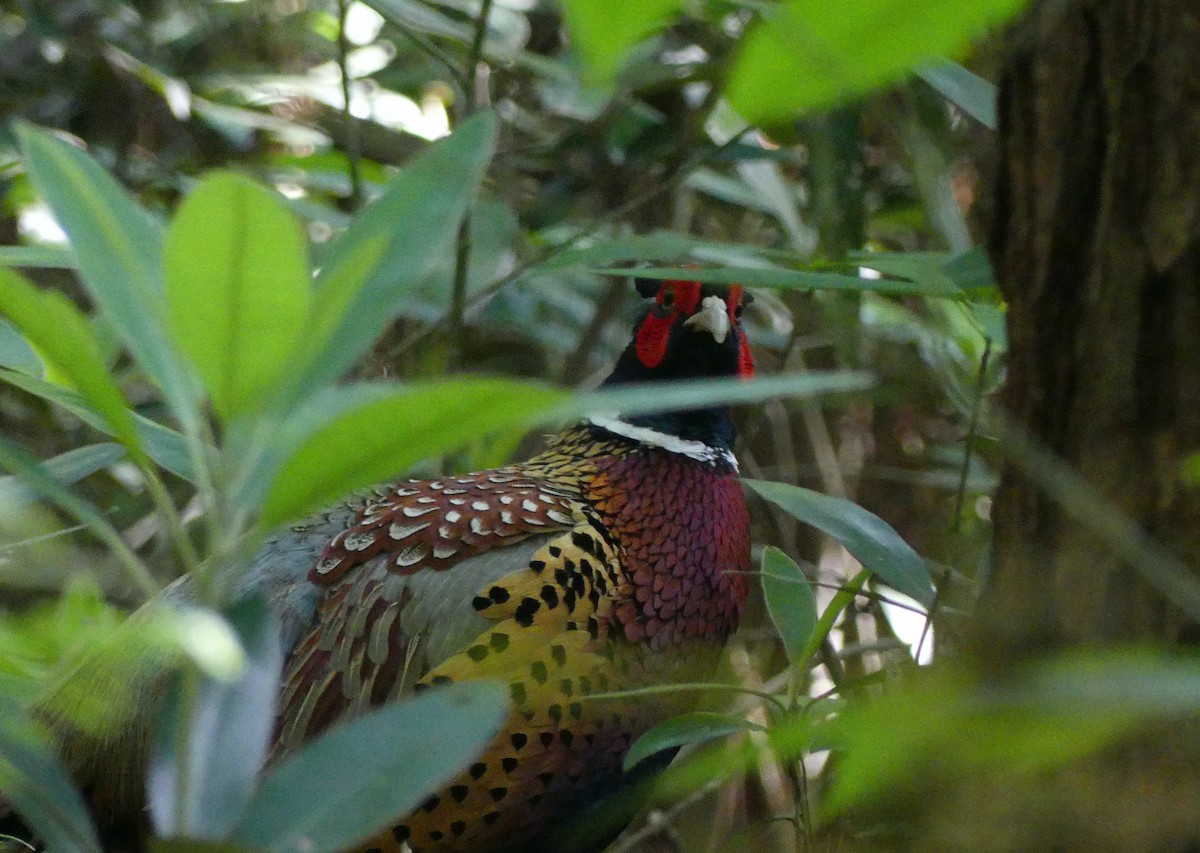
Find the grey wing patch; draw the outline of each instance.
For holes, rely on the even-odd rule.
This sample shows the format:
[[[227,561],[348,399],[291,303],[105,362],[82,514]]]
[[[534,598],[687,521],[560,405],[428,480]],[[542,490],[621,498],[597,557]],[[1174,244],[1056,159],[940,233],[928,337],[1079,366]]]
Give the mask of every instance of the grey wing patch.
[[[408,636],[421,637],[424,654],[420,659],[424,665],[420,675],[452,656],[466,650],[494,621],[479,614],[472,602],[479,591],[492,585],[509,575],[527,569],[534,554],[546,544],[557,538],[560,533],[527,538],[511,546],[492,549],[482,554],[463,559],[450,570],[420,572],[408,577],[389,575],[393,580],[410,582],[413,598],[399,616],[401,627]]]
[[[277,532],[266,540],[238,582],[235,596],[239,600],[256,593],[264,594],[279,620],[282,647],[286,656],[314,619],[321,590],[308,581],[307,575],[333,536],[353,523],[358,511],[356,506],[342,505],[306,519],[303,523]]]
[[[514,573],[526,570],[533,555],[556,535],[539,535],[465,559],[446,570],[426,569],[406,576],[390,572],[385,554],[357,568],[341,583],[325,591],[326,598],[311,632],[301,638],[289,660],[285,674],[278,748],[291,749],[340,719],[356,716],[369,708],[412,692],[419,679],[446,659],[466,650],[493,623],[479,614],[472,603],[479,591]]]

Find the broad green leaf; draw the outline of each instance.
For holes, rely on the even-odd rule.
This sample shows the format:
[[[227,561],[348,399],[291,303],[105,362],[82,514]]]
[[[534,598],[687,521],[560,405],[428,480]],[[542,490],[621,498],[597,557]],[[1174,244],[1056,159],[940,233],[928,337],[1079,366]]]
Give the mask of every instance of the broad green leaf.
[[[43,464],[48,474],[63,485],[73,484],[95,472],[112,464],[122,458],[126,452],[122,446],[110,442],[76,448],[47,460]],[[21,504],[34,499],[15,476],[0,477],[0,491],[6,498],[5,511],[10,512]]]
[[[986,295],[994,295],[998,300],[999,292],[994,273],[986,250],[982,247],[976,247],[951,258],[944,264],[943,268],[959,287],[973,296]]]
[[[740,284],[744,286],[792,290],[820,290],[867,291],[899,295],[918,294],[931,296],[960,297],[964,295],[962,290],[951,282],[904,281],[889,279],[872,279],[846,274],[801,270],[757,267],[745,268],[690,269],[685,267],[650,267],[633,270],[623,269],[592,269],[587,271],[609,275],[618,274],[624,276],[635,274],[639,277],[658,280],[679,279],[717,284]]]
[[[955,62],[945,61],[917,69],[916,74],[938,92],[989,129],[996,130],[996,108],[997,90],[995,85],[973,73]]]
[[[58,292],[40,290],[14,272],[0,267],[0,309],[24,334],[27,340],[36,348],[44,362],[61,376],[66,378],[100,416],[113,434],[138,458],[143,458],[140,440],[134,425],[132,413],[115,381],[106,369],[100,348],[84,315],[64,296]]]
[[[29,720],[21,709],[6,699],[0,705],[0,790],[32,830],[50,850],[78,853],[100,853],[101,849],[82,798],[45,737]]]
[[[401,387],[382,396],[370,394],[365,402],[341,412],[316,429],[281,467],[266,497],[260,522],[268,529],[322,507],[354,490],[387,480],[421,459],[461,447],[465,442],[496,430],[539,422],[564,401],[565,394],[552,388],[502,379],[475,379],[466,377]]]
[[[68,236],[88,293],[124,341],[144,371],[159,385],[176,414],[187,422],[196,419],[195,383],[169,341],[163,320],[162,233],[159,223],[129,197],[111,176],[85,152],[50,133],[26,124],[17,124],[17,132],[32,180]]]
[[[799,566],[777,547],[769,546],[764,550],[760,572],[760,579],[768,612],[784,645],[791,663],[796,666],[801,666],[806,662],[802,657],[809,645],[816,628],[818,617],[816,600],[809,581]]]
[[[562,0],[564,15],[573,45],[577,48],[585,61],[589,79],[597,84],[608,84],[616,74],[629,50],[652,33],[669,23],[683,8],[684,0],[647,0],[615,7],[607,0]]]
[[[193,670],[178,673],[168,695],[166,708],[160,716],[146,781],[147,799],[156,830],[161,836],[184,836],[214,840],[224,837],[237,821],[253,791],[272,737],[282,658],[278,626],[264,600],[255,596],[237,604],[227,616],[245,651],[246,666],[235,680],[216,679]],[[184,678],[198,682],[194,691],[184,690]],[[185,797],[182,810],[176,808],[181,786]],[[187,744],[187,761],[181,760],[180,746]],[[187,738],[181,737],[180,726],[188,726]],[[180,774],[187,770],[186,784],[181,785]]]
[[[1023,6],[1025,0],[977,0],[968,4],[953,0],[865,0],[851,5],[812,0],[791,0],[769,9],[765,18],[746,34],[732,69],[726,93],[735,110],[755,125],[785,122],[800,113],[832,106],[902,76],[910,69],[943,55],[957,56],[988,27],[1004,20]]]
[[[726,714],[707,712],[694,712],[669,719],[652,728],[637,739],[624,758],[624,767],[627,772],[647,758],[661,751],[725,737],[732,734],[750,731],[765,731],[764,727],[744,718]]]
[[[367,207],[324,253],[307,334],[294,369],[298,375],[294,391],[301,395],[345,373],[383,330],[408,297],[440,265],[440,258],[452,251],[459,225],[474,197],[496,145],[496,120],[486,111],[463,123],[453,134],[429,147],[390,182],[380,197]]]
[[[311,287],[305,239],[299,225],[276,194],[240,175],[220,173],[204,178],[181,206],[168,232],[164,246],[167,316],[178,347],[192,359],[218,412],[227,420],[261,405],[281,373],[303,330],[311,307]]]
[[[278,763],[262,784],[228,840],[275,852],[333,853],[355,845],[407,815],[480,753],[508,715],[508,690],[495,682],[466,682],[429,691],[409,701],[389,705],[328,732],[295,755]]]
[[[308,397],[279,420],[264,418],[254,423],[247,433],[231,433],[229,441],[223,451],[237,463],[230,489],[232,504],[249,517],[257,512],[271,486],[271,482],[284,461],[295,452],[316,432],[338,417],[361,407],[387,399],[401,391],[405,386],[384,382],[359,382],[346,385],[329,386]]]
[[[193,481],[193,469],[187,439],[179,433],[135,413],[133,420],[146,454],[160,466],[186,480]],[[79,394],[28,375],[0,368],[0,380],[48,401],[70,412],[95,429],[112,434],[112,429],[86,402]],[[207,445],[202,448],[203,455],[212,456],[215,451]]]
[[[49,245],[22,245],[20,246],[0,246],[0,265],[11,267],[34,268],[50,268],[73,269],[78,267],[74,254],[69,246]]]
[[[929,570],[923,559],[886,522],[853,502],[789,484],[748,479],[742,481],[761,496],[798,519],[819,529],[839,542],[880,580],[928,607],[933,602],[933,588]]]

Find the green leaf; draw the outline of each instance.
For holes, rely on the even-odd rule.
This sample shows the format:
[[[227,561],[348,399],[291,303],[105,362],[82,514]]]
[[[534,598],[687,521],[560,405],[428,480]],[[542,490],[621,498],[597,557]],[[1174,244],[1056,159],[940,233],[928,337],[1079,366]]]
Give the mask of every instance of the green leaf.
[[[22,332],[48,365],[71,383],[104,421],[113,435],[138,458],[144,458],[131,412],[115,381],[106,370],[100,348],[85,317],[65,296],[56,292],[39,290],[18,274],[0,267],[0,308]]]
[[[736,110],[750,122],[757,125],[784,122],[800,113],[828,107],[900,77],[910,69],[943,55],[957,56],[988,27],[999,23],[1024,6],[1024,0],[977,0],[971,3],[949,0],[867,0],[851,5],[812,0],[790,0],[769,10],[769,16],[746,34],[732,69],[726,95]]]
[[[760,575],[761,583],[768,612],[784,645],[791,663],[795,666],[802,666],[805,662],[803,655],[808,647],[815,631],[818,619],[817,604],[809,581],[799,566],[777,547],[768,546],[763,553]]]
[[[853,602],[870,576],[869,570],[864,569],[847,582],[836,592],[817,622],[805,647],[798,656],[800,660],[807,661],[812,657],[827,639],[841,613]]]
[[[637,739],[624,758],[624,769],[628,771],[647,758],[661,751],[725,737],[732,734],[750,731],[767,731],[764,727],[744,718],[726,714],[707,712],[694,712],[669,719],[652,728]]]
[[[361,842],[406,815],[480,753],[508,715],[508,690],[494,682],[466,682],[432,690],[401,704],[391,704],[326,733],[297,754],[280,762],[260,786],[229,841],[279,852],[333,853]]]
[[[1009,673],[1006,677],[981,680],[977,671],[941,668],[896,691],[888,692],[869,703],[854,703],[834,722],[835,746],[840,755],[838,772],[823,808],[830,816],[874,799],[890,797],[899,786],[917,795],[914,780],[939,790],[954,790],[959,780],[985,778],[1001,788],[1106,748],[1122,736],[1145,730],[1147,721],[1174,721],[1193,716],[1200,707],[1200,665],[1195,658],[1168,657],[1151,650],[1128,649],[1112,651],[1074,651]]]
[[[441,257],[452,251],[460,222],[471,203],[494,150],[497,124],[491,112],[483,112],[464,123],[449,137],[437,142],[415,159],[388,184],[380,198],[367,207],[326,251],[317,281],[317,291],[304,343],[294,368],[298,376],[294,390],[299,397],[345,372],[380,334],[413,291],[439,267]]]
[[[868,373],[857,371],[813,372],[803,374],[780,374],[749,380],[733,378],[691,380],[663,383],[640,383],[614,386],[574,396],[552,411],[553,418],[568,419],[591,415],[634,415],[718,405],[754,403],[773,398],[806,398],[869,390],[874,384],[874,377]]]
[[[0,704],[0,789],[25,821],[50,850],[84,853],[100,853],[101,849],[81,796],[71,782],[68,774],[39,730],[35,729],[22,710],[7,700]]]
[[[643,0],[637,3],[624,4],[617,9],[607,0],[563,0],[563,11],[572,42],[584,59],[590,81],[599,84],[607,84],[615,76],[629,50],[655,31],[669,23],[683,8],[684,0]]]
[[[188,447],[188,440],[179,433],[140,415],[134,414],[134,423],[146,454],[160,466],[186,480],[194,481],[191,458]],[[78,417],[93,428],[111,433],[111,427],[94,411],[90,408],[79,394],[28,375],[0,368],[1,380],[61,407]],[[215,453],[207,444],[203,449],[203,454],[209,456]]]
[[[1185,458],[1180,464],[1180,476],[1186,484],[1192,487],[1200,486],[1200,453],[1193,453]]]
[[[311,289],[305,239],[299,225],[276,194],[237,174],[219,173],[205,178],[183,203],[168,232],[165,245],[166,300],[169,324],[179,348],[192,358],[218,412],[227,420],[259,406],[285,367],[303,329],[311,307]]]
[[[122,446],[111,443],[102,443],[76,448],[47,460],[43,464],[48,474],[59,483],[65,485],[73,484],[95,472],[114,463],[123,457],[126,452]],[[0,477],[0,491],[5,497],[5,512],[11,512],[24,503],[36,499],[25,488],[15,476]]]
[[[955,62],[945,61],[917,69],[916,74],[938,92],[989,129],[996,130],[996,109],[997,91],[996,86]]]
[[[777,482],[743,479],[747,486],[801,521],[819,529],[836,540],[878,578],[900,592],[929,607],[933,600],[933,588],[929,570],[923,559],[883,520],[849,500],[829,496],[804,488]]]
[[[33,181],[69,237],[87,292],[124,341],[144,371],[159,385],[176,414],[187,421],[196,419],[194,380],[185,370],[166,333],[162,292],[162,234],[160,224],[135,203],[104,169],[80,149],[46,131],[18,123],[17,132]]]
[[[0,265],[11,267],[75,269],[78,267],[74,254],[69,246],[49,245],[22,246],[0,246]]]
[[[146,790],[150,811],[158,835],[216,840],[225,836],[239,818],[255,787],[273,732],[282,658],[278,627],[264,599],[253,597],[236,605],[227,616],[245,651],[247,665],[235,681],[221,680],[189,670],[177,674],[158,724],[148,772]],[[186,798],[182,811],[176,809],[182,771],[189,774],[183,787]],[[184,679],[197,679],[200,685],[194,695],[183,689]],[[187,760],[182,762],[179,748],[186,742]],[[186,739],[181,738],[180,726],[189,726]]]
[[[635,273],[638,277],[658,280],[677,279],[717,284],[740,284],[744,286],[791,290],[829,290],[858,292],[865,291],[899,295],[918,294],[931,296],[962,297],[964,292],[948,278],[938,281],[871,279],[854,275],[789,269],[752,267],[708,269],[691,269],[683,267],[652,267],[635,269],[593,269],[585,270],[599,274],[628,276]]]
[[[0,318],[0,366],[10,368],[39,378],[44,375],[44,366],[41,360],[29,343],[12,324]]]
[[[268,529],[322,507],[360,487],[381,483],[422,459],[460,447],[467,441],[500,429],[533,424],[562,404],[565,394],[552,388],[509,380],[460,378],[407,386],[367,395],[364,401],[338,413],[313,431],[276,474],[263,506],[261,524]]]

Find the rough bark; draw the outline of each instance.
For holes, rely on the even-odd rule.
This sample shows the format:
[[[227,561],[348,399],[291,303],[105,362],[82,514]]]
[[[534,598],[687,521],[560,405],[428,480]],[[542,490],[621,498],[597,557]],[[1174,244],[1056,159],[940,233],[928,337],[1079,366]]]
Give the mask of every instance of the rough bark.
[[[1183,459],[1200,450],[1200,4],[1193,0],[1048,0],[1032,8],[1015,34],[1000,84],[1000,148],[990,252],[1009,308],[1010,369],[1003,405],[1014,422],[1076,469],[1105,499],[1194,570],[1200,570],[1200,491],[1180,479]],[[981,611],[984,653],[1005,660],[1048,646],[1119,641],[1179,642],[1189,639],[1189,620],[1039,486],[1010,466],[995,501],[994,571]]]

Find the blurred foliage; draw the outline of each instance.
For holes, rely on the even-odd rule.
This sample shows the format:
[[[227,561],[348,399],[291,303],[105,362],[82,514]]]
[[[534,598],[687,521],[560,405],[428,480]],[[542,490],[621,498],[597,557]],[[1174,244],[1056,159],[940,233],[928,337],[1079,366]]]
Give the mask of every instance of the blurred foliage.
[[[374,801],[347,785],[337,808],[355,818],[311,849],[335,850],[413,806],[485,740],[503,702],[483,684],[449,708],[433,696],[361,721],[375,730],[319,743],[252,785],[267,735],[243,719],[236,749],[199,733],[186,750],[162,733],[189,732],[201,706],[226,719],[269,715],[274,650],[230,594],[239,569],[270,529],[389,475],[487,467],[530,452],[529,427],[579,415],[607,399],[562,391],[594,385],[622,346],[634,309],[628,274],[744,283],[759,290],[745,318],[765,382],[752,392],[690,387],[673,401],[739,400],[739,459],[757,494],[755,533],[767,566],[721,683],[694,686],[707,707],[645,736],[632,759],[685,743],[694,753],[659,786],[665,814],[617,845],[670,830],[686,849],[802,849],[833,814],[831,837],[847,845],[887,828],[861,808],[886,783],[944,753],[949,777],[989,760],[1021,772],[1111,743],[1131,717],[1115,712],[1081,728],[1075,706],[1048,709],[1041,693],[997,697],[960,674],[913,677],[931,655],[950,660],[986,560],[995,469],[984,403],[1004,378],[1004,312],[983,251],[975,245],[986,137],[995,117],[991,46],[982,41],[964,67],[944,59],[1016,9],[1015,2],[874,2],[857,9],[806,2],[653,2],[620,8],[593,0],[364,0],[341,7],[331,0],[23,0],[0,9],[0,262],[25,271],[0,278],[0,463],[22,477],[0,481],[0,693],[22,702],[71,676],[101,649],[148,649],[176,663],[179,691],[150,760],[165,782],[153,813],[158,831],[288,850],[302,780],[404,755],[361,755],[363,742],[428,740],[430,722],[458,712],[457,743]],[[0,787],[48,839],[87,836],[87,821],[42,808],[45,793],[71,789],[40,737],[16,712],[0,739]],[[123,620],[118,612],[187,570],[202,594],[181,618]],[[626,412],[670,403],[659,393],[619,398]],[[1100,660],[1114,685],[1132,671]]]

